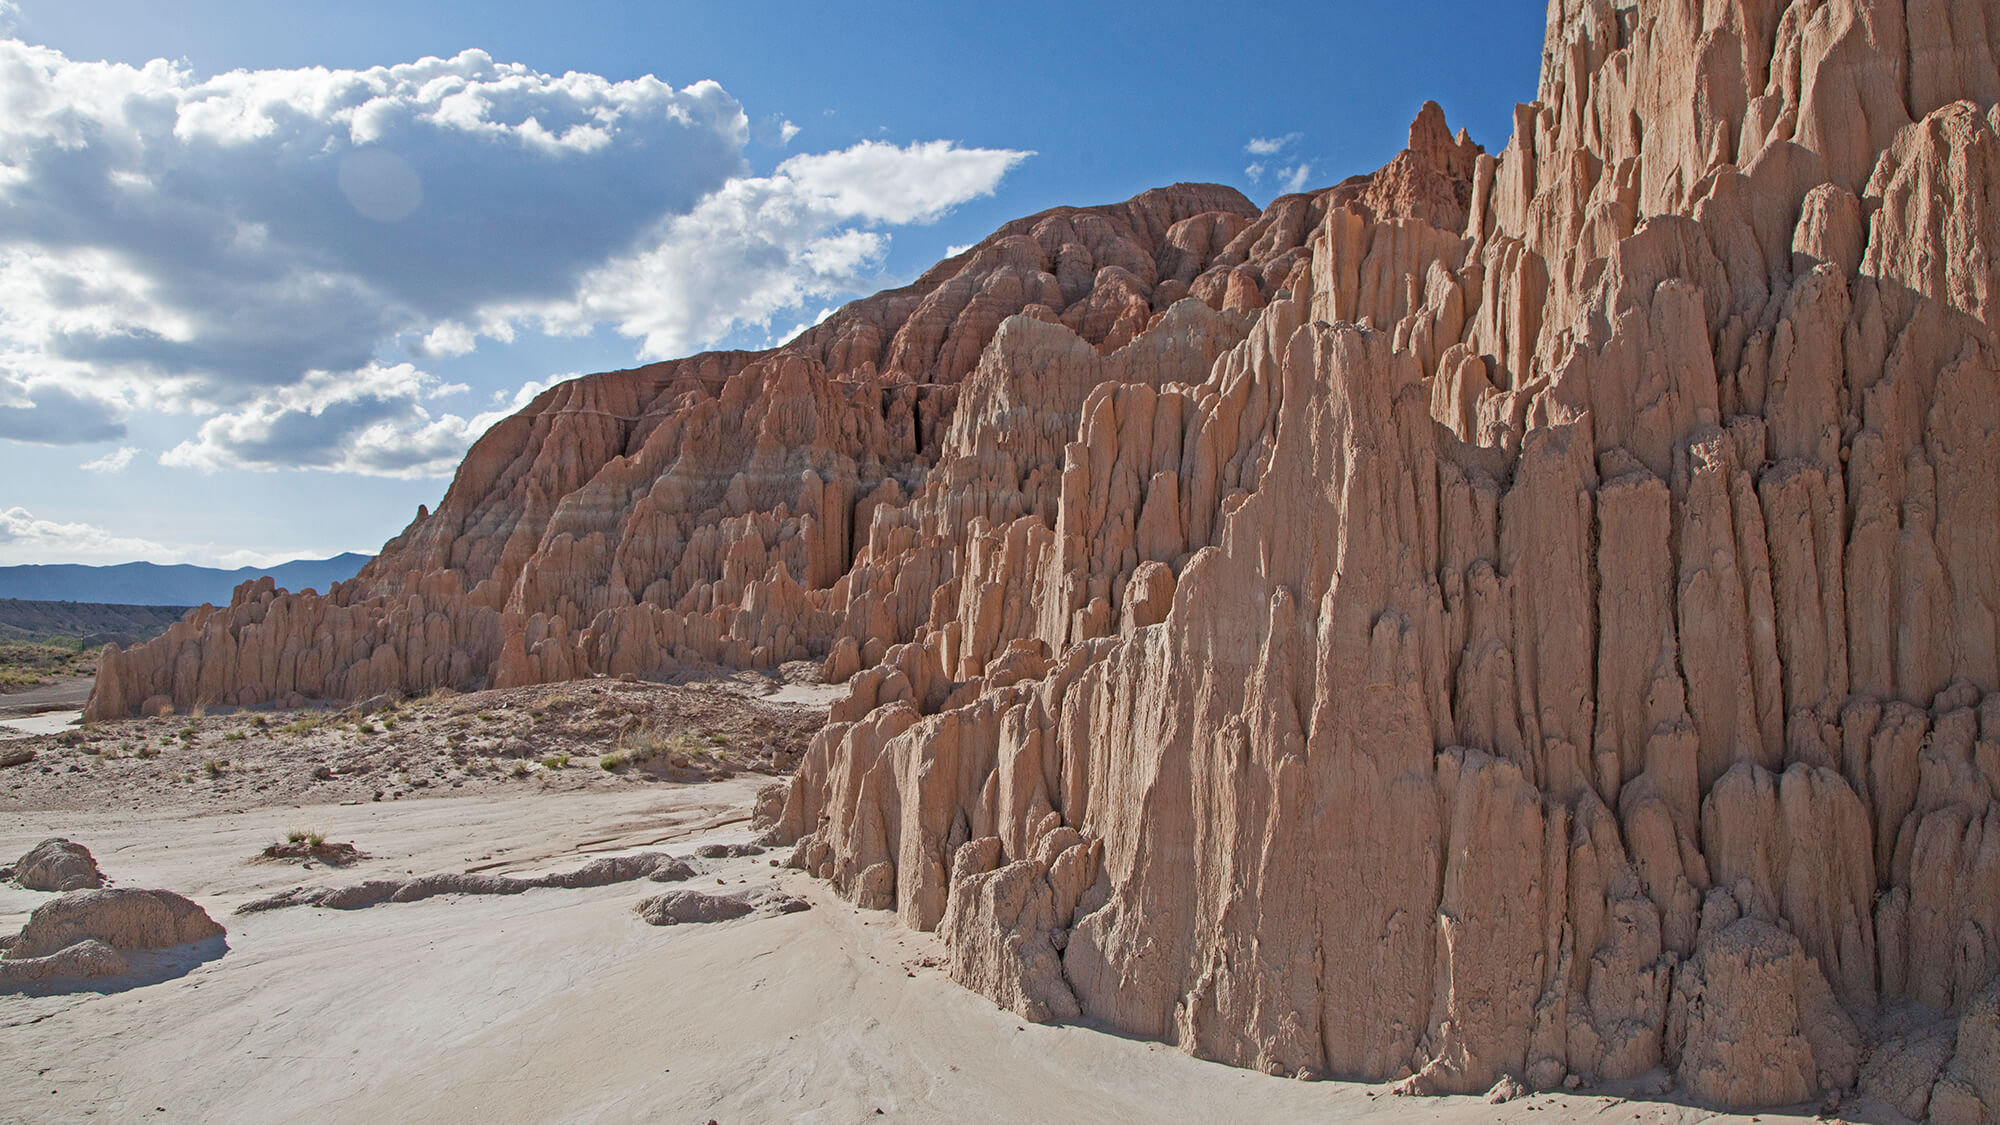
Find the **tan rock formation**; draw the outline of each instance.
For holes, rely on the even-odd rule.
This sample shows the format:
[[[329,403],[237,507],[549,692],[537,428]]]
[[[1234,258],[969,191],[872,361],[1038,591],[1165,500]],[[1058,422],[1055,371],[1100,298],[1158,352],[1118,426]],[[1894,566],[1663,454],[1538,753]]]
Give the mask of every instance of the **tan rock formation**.
[[[1540,91],[1497,158],[1450,134],[1433,106],[1384,170],[1254,212],[1230,192],[1187,186],[1016,222],[908,288],[859,302],[775,353],[706,356],[562,385],[479,443],[437,513],[425,513],[358,579],[322,599],[249,588],[149,645],[106,658],[93,714],[120,715],[156,692],[178,704],[339,694],[813,658],[851,688],[807,754],[774,831],[797,844],[791,862],[947,941],[955,978],[1032,1019],[1076,1016],[1267,1072],[1405,1081],[1411,1093],[1633,1078],[1664,1066],[1694,1098],[1740,1108],[1812,1099],[1861,1083],[1938,1120],[1994,1119],[2000,922],[2000,293],[1998,0],[1551,0]]]

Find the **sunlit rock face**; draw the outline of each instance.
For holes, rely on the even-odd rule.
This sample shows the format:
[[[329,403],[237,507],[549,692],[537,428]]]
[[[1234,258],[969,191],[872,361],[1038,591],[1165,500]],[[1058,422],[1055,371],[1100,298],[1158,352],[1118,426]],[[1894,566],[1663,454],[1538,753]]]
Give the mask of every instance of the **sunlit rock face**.
[[[1480,1092],[1508,1073],[1539,1087],[1668,1073],[1696,1101],[1738,1108],[1809,1101],[1856,1086],[1913,1116],[1993,1121],[2000,1107],[2000,356],[1992,330],[2000,293],[2000,0],[1551,0],[1539,95],[1497,157],[1452,134],[1434,105],[1417,116],[1408,149],[1379,172],[1256,210],[1227,189],[1185,186],[1018,221],[908,288],[858,302],[774,353],[712,355],[560,385],[475,447],[446,499],[328,599],[256,589],[103,666],[93,714],[125,714],[149,697],[243,702],[776,662],[809,657],[852,688],[802,764],[780,826],[798,865],[948,941],[957,979],[1032,1019],[1082,1018],[1267,1072],[1405,1081],[1410,1092]]]

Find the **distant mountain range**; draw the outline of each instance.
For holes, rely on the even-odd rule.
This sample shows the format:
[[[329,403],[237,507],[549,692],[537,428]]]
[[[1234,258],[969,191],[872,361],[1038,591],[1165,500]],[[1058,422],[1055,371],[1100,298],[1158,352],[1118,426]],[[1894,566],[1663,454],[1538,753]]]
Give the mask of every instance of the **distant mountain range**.
[[[371,556],[350,552],[327,559],[293,561],[273,567],[229,570],[188,565],[161,565],[141,562],[107,566],[65,564],[0,567],[0,598],[160,606],[192,606],[207,603],[226,605],[236,584],[269,574],[280,588],[296,592],[309,588],[325,594],[334,582],[352,578]]]

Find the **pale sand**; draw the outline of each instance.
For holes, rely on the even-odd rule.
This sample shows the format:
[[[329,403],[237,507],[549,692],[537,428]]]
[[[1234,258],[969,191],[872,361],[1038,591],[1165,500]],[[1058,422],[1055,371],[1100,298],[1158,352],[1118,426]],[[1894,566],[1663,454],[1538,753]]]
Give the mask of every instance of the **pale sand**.
[[[506,898],[442,898],[348,912],[300,908],[234,917],[238,903],[302,882],[338,884],[408,872],[478,869],[517,874],[567,869],[583,856],[653,846],[687,854],[697,842],[746,840],[746,806],[761,777],[698,786],[495,795],[185,816],[167,811],[21,814],[0,825],[0,856],[12,857],[51,833],[85,842],[120,886],[162,886],[190,894],[229,928],[229,953],[175,978],[114,993],[0,997],[0,1119],[12,1121],[708,1121],[1197,1122],[1354,1120],[1684,1122],[1711,1116],[1685,1107],[1591,1096],[1537,1096],[1494,1107],[1477,1098],[1398,1099],[1379,1086],[1283,1080],[1197,1061],[1173,1049],[1084,1028],[1031,1026],[948,981],[934,939],[900,929],[890,914],[855,912],[817,883],[758,858],[724,861],[686,887],[772,882],[815,903],[806,914],[664,928],[645,926],[631,906],[662,886],[641,882],[584,890],[537,890]],[[292,827],[313,827],[378,857],[343,872],[247,861]],[[16,927],[45,895],[0,888],[0,925]]]
[[[23,737],[40,734],[57,734],[80,722],[82,711],[51,711],[38,714],[7,718],[0,718],[0,739]]]

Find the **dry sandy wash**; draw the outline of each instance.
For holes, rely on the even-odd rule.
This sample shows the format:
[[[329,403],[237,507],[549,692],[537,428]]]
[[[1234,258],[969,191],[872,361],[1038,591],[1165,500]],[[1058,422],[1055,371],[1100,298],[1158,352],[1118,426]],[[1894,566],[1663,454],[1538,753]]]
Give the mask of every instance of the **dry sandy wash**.
[[[253,585],[100,665],[91,716],[533,686],[594,676],[665,680],[704,664],[762,670],[809,662],[847,690],[802,755],[775,829],[796,868],[944,943],[950,976],[1029,1022],[1076,1020],[1267,1074],[1401,1083],[1409,1094],[1616,1088],[1667,1073],[1681,1096],[1720,1108],[1882,1104],[1943,1123],[2000,1121],[2000,211],[2000,0],[1550,0],[1538,91],[1492,152],[1422,108],[1403,151],[1380,170],[1258,209],[1228,187],[1184,184],[1017,220],[903,288],[852,303],[776,351],[709,355],[564,382],[481,438],[441,501],[326,597]]]
[[[156,967],[145,983],[113,981],[49,995],[0,993],[0,1119],[25,1122],[512,1121],[812,1122],[1073,1120],[1085,1104],[1091,1121],[1547,1120],[1551,1111],[1616,1125],[1710,1119],[1697,1109],[1604,1096],[1542,1095],[1495,1107],[1476,1097],[1410,1102],[1378,1086],[1299,1083],[1197,1061],[1171,1049],[1082,1028],[1029,1025],[950,982],[937,941],[839,901],[823,884],[754,856],[710,861],[685,886],[719,891],[773,883],[812,902],[813,910],[703,925],[647,926],[633,905],[663,888],[643,882],[580,890],[542,889],[504,897],[448,896],[348,911],[299,907],[236,915],[235,908],[281,889],[471,868],[519,876],[574,869],[587,858],[662,849],[691,857],[701,844],[743,842],[760,777],[723,782],[544,792],[516,789],[394,802],[198,812],[156,808],[12,813],[0,827],[0,855],[13,856],[57,832],[87,845],[116,885],[178,888],[228,926],[227,953],[206,962]],[[253,860],[266,845],[304,823],[375,857],[343,870]],[[0,888],[0,925],[11,929],[51,895]]]

